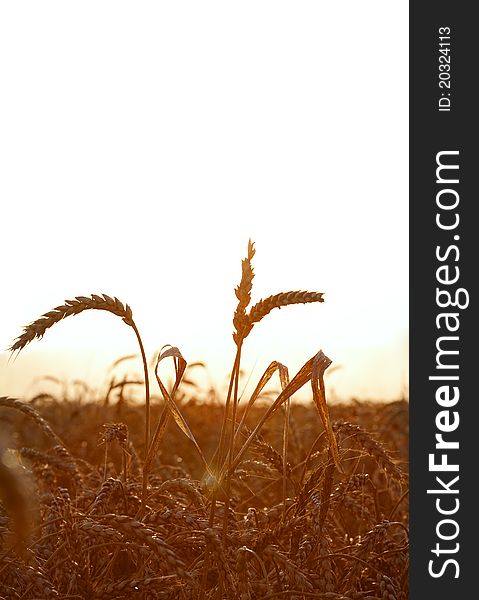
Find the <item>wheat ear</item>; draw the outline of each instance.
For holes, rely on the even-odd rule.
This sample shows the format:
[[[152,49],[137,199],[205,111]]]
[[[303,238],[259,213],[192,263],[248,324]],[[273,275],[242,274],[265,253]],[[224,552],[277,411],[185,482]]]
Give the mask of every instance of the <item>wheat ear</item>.
[[[235,331],[233,335],[234,340],[237,346],[244,337],[242,334],[243,330],[248,321],[246,314],[246,309],[249,305],[251,301],[252,281],[253,283],[254,273],[251,261],[255,254],[254,243],[249,239],[247,257],[242,260],[242,275],[240,283],[235,289],[235,294],[238,300],[238,304],[233,317],[233,324],[235,327]]]
[[[92,309],[105,310],[121,317],[125,323],[133,327],[134,325],[131,308],[120,301],[105,294],[101,296],[92,293],[91,297],[79,296],[72,300],[66,300],[65,304],[61,305],[46,313],[36,320],[23,328],[23,333],[19,336],[8,350],[12,352],[16,351],[20,351],[28,344],[35,339],[41,339],[49,328],[66,317],[76,315],[86,310]]]
[[[280,308],[284,306],[295,304],[302,304],[316,302],[324,302],[323,293],[303,291],[290,291],[272,295],[263,300],[261,300],[252,307],[248,315],[248,320],[251,327],[256,323],[260,321],[275,308]]]
[[[247,315],[245,311],[235,313],[234,323],[236,330],[233,335],[234,339],[237,344],[248,336],[252,329],[255,323],[259,322],[275,308],[280,308],[288,305],[318,302],[324,302],[324,294],[319,292],[297,291],[290,291],[275,294],[261,300],[252,307]]]
[[[0,406],[6,407],[20,411],[28,417],[35,421],[44,434],[52,440],[56,444],[60,445],[61,447],[65,447],[64,443],[58,435],[53,430],[50,425],[40,414],[36,409],[29,404],[16,398],[6,397],[1,396],[0,399]]]
[[[99,295],[93,294],[89,296],[78,296],[71,300],[66,300],[63,304],[44,314],[36,320],[23,328],[23,333],[17,338],[9,349],[11,352],[20,351],[33,340],[42,338],[47,330],[55,324],[67,317],[79,314],[84,311],[93,309],[106,311],[118,316],[134,330],[140,349],[143,366],[145,382],[145,457],[148,453],[150,426],[150,395],[148,369],[148,365],[142,340],[133,318],[132,311],[128,304],[124,304],[116,297],[112,298],[106,294]]]

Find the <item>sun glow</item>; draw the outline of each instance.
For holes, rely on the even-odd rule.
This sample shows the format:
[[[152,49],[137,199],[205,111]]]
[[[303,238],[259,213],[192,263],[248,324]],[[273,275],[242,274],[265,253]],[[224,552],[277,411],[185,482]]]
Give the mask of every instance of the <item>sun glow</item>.
[[[179,347],[188,362],[205,361],[215,383],[221,388],[234,360],[232,317],[236,300],[233,291],[239,280],[248,237],[255,241],[253,302],[280,291],[303,290],[325,292],[325,304],[289,307],[273,311],[252,333],[244,348],[244,372],[256,380],[273,359],[286,364],[292,373],[321,348],[340,368],[325,377],[331,395],[391,398],[400,396],[407,376],[407,328],[408,324],[407,233],[407,65],[386,26],[379,28],[364,18],[364,7],[350,3],[346,20],[340,6],[246,3],[237,11],[220,3],[192,4],[187,17],[176,4],[157,6],[157,19],[145,19],[140,5],[132,13],[125,5],[96,4],[97,20],[86,19],[89,11],[77,10],[69,26],[59,31],[45,6],[32,6],[19,38],[1,30],[0,45],[17,58],[0,66],[3,84],[12,92],[4,99],[2,144],[3,194],[7,215],[2,234],[8,253],[2,264],[4,291],[0,321],[1,345],[5,349],[21,331],[21,327],[67,299],[93,293],[115,295],[132,308],[149,357],[166,342]],[[34,377],[46,374],[100,384],[111,361],[137,350],[133,334],[110,314],[83,314],[55,326],[7,365],[8,354],[1,355],[0,383],[4,394],[23,394]],[[363,57],[360,72],[351,57],[359,38]],[[407,21],[407,15],[390,8],[387,19]],[[222,13],[222,28],[217,27],[216,11]],[[341,28],[325,26],[334,21],[341,22]],[[381,3],[367,10],[385,10]]]

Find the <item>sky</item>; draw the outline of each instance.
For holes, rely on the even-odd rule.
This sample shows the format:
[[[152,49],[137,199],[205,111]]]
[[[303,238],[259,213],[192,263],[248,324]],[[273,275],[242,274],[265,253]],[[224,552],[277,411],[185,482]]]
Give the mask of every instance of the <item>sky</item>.
[[[407,5],[402,2],[173,2],[86,2],[4,3],[0,9],[0,75],[3,91],[0,100],[0,176],[2,257],[0,309],[0,349],[6,349],[26,324],[69,298],[93,293],[114,295],[131,306],[149,357],[165,344],[177,345],[188,362],[205,361],[210,378],[221,388],[233,362],[232,318],[237,284],[249,237],[255,242],[253,302],[280,291],[299,290],[324,291],[325,303],[277,309],[255,327],[244,347],[244,373],[255,382],[273,359],[286,364],[292,375],[321,348],[337,368],[325,379],[331,396],[396,399],[404,392],[408,374],[408,106]],[[0,395],[27,395],[42,374],[101,385],[113,360],[138,351],[132,331],[113,315],[91,311],[57,324],[10,361],[8,352],[0,353]],[[129,361],[132,371],[141,373],[140,362]]]

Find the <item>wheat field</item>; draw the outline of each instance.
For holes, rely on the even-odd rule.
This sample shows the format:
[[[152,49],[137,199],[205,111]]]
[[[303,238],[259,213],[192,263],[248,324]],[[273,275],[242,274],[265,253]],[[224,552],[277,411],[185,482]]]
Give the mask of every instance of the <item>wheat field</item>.
[[[408,598],[408,405],[407,401],[328,403],[324,376],[332,360],[320,350],[291,378],[286,366],[273,361],[247,397],[241,398],[241,360],[245,339],[274,308],[323,300],[323,293],[297,291],[274,294],[250,307],[254,273],[252,265],[255,249],[250,241],[236,293],[238,304],[233,317],[235,356],[226,394],[204,394],[196,385],[180,349],[166,345],[155,356],[151,368],[130,306],[107,295],[80,296],[53,309],[26,327],[9,349],[18,352],[65,318],[90,310],[105,310],[119,317],[134,333],[143,367],[143,380],[111,379],[105,393],[92,393],[86,382],[71,395],[41,392],[24,399],[0,397],[1,442],[0,482],[0,598],[17,599],[140,599],[245,600],[268,599],[404,600]],[[164,360],[171,365],[171,382],[161,379],[159,366]],[[308,390],[310,401],[295,401],[295,392]],[[140,403],[130,392],[134,389],[143,393]]]

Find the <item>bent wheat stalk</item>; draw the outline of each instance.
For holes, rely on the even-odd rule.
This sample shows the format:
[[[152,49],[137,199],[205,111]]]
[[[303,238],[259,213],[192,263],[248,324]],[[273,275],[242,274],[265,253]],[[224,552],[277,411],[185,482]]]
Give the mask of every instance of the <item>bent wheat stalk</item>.
[[[309,381],[311,380],[313,369],[317,369],[319,373],[324,373],[331,363],[331,360],[321,351],[320,351],[305,363],[292,380],[288,383],[262,417],[258,422],[229,467],[232,470],[236,469],[250,445],[267,420],[295,393]]]
[[[15,341],[9,349],[10,352],[20,351],[28,344],[35,339],[41,339],[50,327],[67,317],[79,314],[85,310],[91,309],[104,310],[121,317],[124,322],[130,326],[134,327],[131,308],[127,305],[123,305],[117,298],[112,298],[105,294],[101,296],[92,293],[92,297],[78,296],[73,300],[66,300],[64,305],[61,305],[46,313],[30,324],[23,328],[23,333],[17,337]]]
[[[12,352],[19,352],[35,339],[41,339],[49,328],[67,317],[76,315],[86,310],[103,310],[118,316],[133,329],[139,345],[143,364],[145,384],[145,457],[148,453],[150,429],[150,392],[147,360],[141,336],[133,319],[132,311],[128,304],[123,304],[117,297],[113,298],[105,294],[99,295],[93,294],[89,296],[78,296],[71,300],[65,300],[65,303],[44,314],[36,320],[23,328],[23,332],[14,342],[8,350]]]

